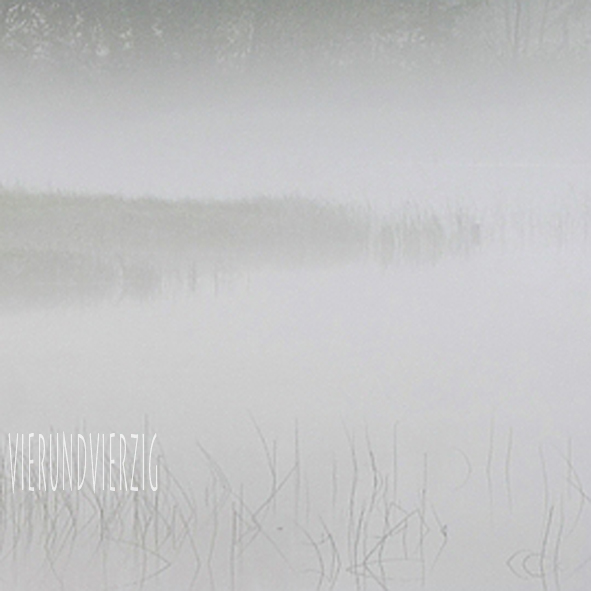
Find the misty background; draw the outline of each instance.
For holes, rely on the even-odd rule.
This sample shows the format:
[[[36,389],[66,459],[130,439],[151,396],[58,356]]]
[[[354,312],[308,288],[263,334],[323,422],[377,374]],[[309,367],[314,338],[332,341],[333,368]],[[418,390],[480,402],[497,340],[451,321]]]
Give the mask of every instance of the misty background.
[[[158,495],[0,495],[0,576],[19,590],[137,587],[156,589],[448,589],[578,591],[589,586],[591,469],[588,448],[591,325],[589,249],[591,230],[591,4],[584,0],[315,0],[0,0],[0,410],[2,432],[158,432],[163,486]]]
[[[133,196],[212,198],[297,195],[371,203],[372,207],[408,200],[481,199],[495,195],[519,200],[524,188],[535,190],[537,201],[560,192],[588,189],[591,8],[581,0],[476,1],[256,1],[28,2],[4,0],[0,5],[0,70],[3,82],[0,109],[0,160],[3,185],[47,190],[100,192]]]

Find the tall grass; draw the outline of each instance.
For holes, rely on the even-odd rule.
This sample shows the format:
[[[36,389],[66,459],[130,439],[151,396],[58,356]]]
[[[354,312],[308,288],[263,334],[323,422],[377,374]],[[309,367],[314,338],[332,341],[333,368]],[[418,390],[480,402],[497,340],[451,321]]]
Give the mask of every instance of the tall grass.
[[[508,445],[496,443],[492,433],[484,435],[492,446],[486,454],[459,450],[468,470],[460,483],[438,471],[435,459],[426,451],[417,453],[411,471],[402,469],[404,448],[397,428],[388,442],[378,440],[369,432],[345,432],[346,445],[318,470],[317,457],[302,458],[297,425],[291,444],[269,438],[253,419],[253,442],[258,442],[259,454],[251,450],[248,468],[256,477],[242,482],[199,442],[182,463],[200,465],[197,485],[183,473],[174,473],[162,450],[158,461],[162,476],[158,491],[117,492],[62,491],[11,492],[5,469],[0,483],[0,576],[20,589],[77,589],[113,588],[244,589],[377,589],[422,588],[434,584],[438,589],[446,579],[453,589],[464,585],[463,554],[474,554],[474,548],[463,548],[468,530],[485,553],[495,549],[488,559],[496,566],[499,585],[508,588],[568,589],[586,576],[591,559],[585,543],[590,497],[573,459],[572,443],[564,449],[541,444],[535,481],[520,491],[508,475],[523,468],[514,462],[512,433]],[[460,500],[440,494],[443,485],[451,487]],[[494,506],[486,503],[487,495],[497,495]],[[2,460],[6,469],[8,451],[4,448]]]

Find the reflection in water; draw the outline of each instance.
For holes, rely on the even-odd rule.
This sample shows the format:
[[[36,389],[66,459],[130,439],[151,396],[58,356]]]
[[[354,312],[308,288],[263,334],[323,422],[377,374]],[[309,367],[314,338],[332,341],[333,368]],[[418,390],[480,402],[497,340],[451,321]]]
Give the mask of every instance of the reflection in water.
[[[85,254],[66,252],[41,252],[33,251],[23,251],[3,252],[0,256],[0,300],[5,308],[15,308],[36,304],[49,305],[62,303],[89,302],[130,296],[135,297],[145,297],[158,291],[162,281],[161,272],[148,265],[126,263],[121,259],[111,259]]]

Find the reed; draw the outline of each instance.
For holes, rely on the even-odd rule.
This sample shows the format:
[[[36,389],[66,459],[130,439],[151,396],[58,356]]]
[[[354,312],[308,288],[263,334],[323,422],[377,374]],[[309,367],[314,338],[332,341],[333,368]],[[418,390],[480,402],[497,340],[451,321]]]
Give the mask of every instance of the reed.
[[[77,577],[93,575],[96,589],[112,584],[147,589],[174,587],[204,589],[250,589],[254,585],[326,589],[372,589],[423,588],[437,581],[441,571],[447,571],[461,552],[456,532],[467,524],[449,522],[450,510],[437,492],[442,485],[431,466],[433,459],[424,451],[412,474],[401,470],[400,432],[397,426],[393,447],[376,440],[368,428],[360,439],[351,431],[345,433],[348,450],[337,454],[340,470],[327,470],[326,479],[310,489],[306,516],[301,512],[302,492],[308,484],[307,463],[301,449],[301,429],[296,425],[292,445],[268,437],[252,417],[253,440],[261,452],[251,454],[253,472],[267,475],[248,483],[237,481],[200,442],[192,452],[201,459],[200,487],[173,472],[162,448],[159,452],[160,485],[157,491],[103,490],[40,489],[11,492],[10,475],[4,471],[0,480],[0,575],[20,589],[76,588]],[[482,502],[480,523],[485,525],[487,512],[494,512],[495,523],[489,525],[492,537],[510,536],[503,540],[506,561],[501,578],[509,574],[517,584],[525,579],[546,589],[559,589],[562,582],[586,570],[589,559],[579,548],[588,524],[586,509],[590,499],[572,459],[572,442],[567,449],[541,449],[539,479],[543,486],[539,512],[539,539],[532,535],[526,548],[511,538],[511,520],[520,519],[519,511],[530,510],[532,504],[512,482],[504,500],[499,492],[493,507]],[[495,474],[505,472],[516,444],[509,430],[510,449],[488,435],[488,449],[478,461],[471,452],[474,464],[462,486],[485,498]],[[6,470],[9,462],[4,449],[0,460]],[[558,473],[550,473],[551,454]],[[503,453],[490,452],[493,444]]]

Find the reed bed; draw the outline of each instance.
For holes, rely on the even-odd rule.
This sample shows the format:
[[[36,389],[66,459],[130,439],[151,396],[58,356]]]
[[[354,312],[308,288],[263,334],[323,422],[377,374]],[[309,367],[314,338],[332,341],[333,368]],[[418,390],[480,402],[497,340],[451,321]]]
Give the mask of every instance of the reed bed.
[[[482,455],[456,449],[465,463],[465,476],[453,491],[466,504],[466,491],[473,490],[476,512],[450,512],[444,503],[435,459],[428,452],[420,453],[411,472],[404,469],[403,444],[397,425],[388,442],[378,441],[368,432],[344,432],[347,449],[336,450],[330,461],[323,463],[320,479],[314,461],[302,451],[298,425],[289,443],[272,440],[253,420],[253,439],[259,447],[247,469],[258,476],[247,482],[240,481],[199,442],[191,452],[201,467],[198,485],[173,472],[162,448],[159,452],[160,485],[157,491],[125,492],[116,482],[116,492],[83,490],[13,491],[7,470],[9,450],[3,449],[3,476],[0,482],[0,576],[18,589],[75,589],[84,580],[84,588],[193,589],[384,589],[441,587],[440,573],[453,573],[453,564],[463,553],[458,532],[467,526],[496,539],[502,561],[493,556],[503,588],[569,589],[569,583],[587,575],[591,558],[586,542],[590,496],[574,462],[572,441],[564,449],[540,444],[536,480],[541,485],[535,499],[529,490],[519,490],[514,478],[519,469],[511,430],[503,443],[491,429],[488,452]],[[457,571],[458,585],[465,573]]]
[[[0,301],[4,307],[12,307],[153,297],[169,290],[197,291],[203,283],[223,284],[225,278],[244,276],[264,268],[327,267],[351,263],[377,264],[383,267],[431,264],[447,258],[471,256],[496,248],[506,252],[539,247],[565,248],[575,244],[587,248],[591,225],[591,210],[584,195],[572,197],[549,208],[524,209],[514,205],[484,208],[460,206],[436,209],[402,206],[385,215],[324,202],[293,198],[261,198],[230,201],[163,201],[156,199],[125,199],[112,196],[89,196],[30,193],[0,188]]]

